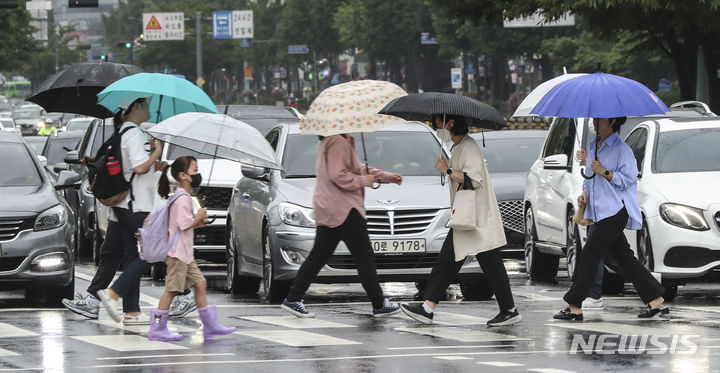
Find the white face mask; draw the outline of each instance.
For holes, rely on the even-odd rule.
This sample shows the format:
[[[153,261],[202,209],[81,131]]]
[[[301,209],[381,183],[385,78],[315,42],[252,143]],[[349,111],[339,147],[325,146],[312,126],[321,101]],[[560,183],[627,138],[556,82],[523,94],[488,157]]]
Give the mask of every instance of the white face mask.
[[[436,130],[437,135],[443,143],[447,143],[447,142],[451,141],[451,133],[449,130],[442,128]]]

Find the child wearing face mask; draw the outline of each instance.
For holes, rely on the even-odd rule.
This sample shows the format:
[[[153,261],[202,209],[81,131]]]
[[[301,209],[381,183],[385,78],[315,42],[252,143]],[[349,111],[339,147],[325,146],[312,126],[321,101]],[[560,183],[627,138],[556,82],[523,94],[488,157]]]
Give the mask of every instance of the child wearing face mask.
[[[197,160],[191,156],[184,156],[176,159],[170,168],[171,175],[178,183],[178,187],[174,194],[180,194],[169,208],[169,222],[168,231],[171,238],[177,231],[181,232],[176,248],[170,251],[166,260],[167,272],[165,279],[165,290],[159,302],[158,308],[151,311],[149,340],[175,341],[183,339],[181,335],[170,332],[167,328],[169,308],[174,297],[189,287],[193,287],[195,299],[200,317],[204,325],[203,334],[206,339],[235,332],[236,327],[224,327],[218,322],[216,306],[207,304],[206,289],[206,281],[194,260],[194,228],[207,226],[207,212],[206,208],[199,209],[197,214],[193,214],[190,192],[201,184],[202,178],[198,170]],[[167,198],[170,190],[167,174],[167,168],[164,169],[158,184],[158,192],[162,197]]]

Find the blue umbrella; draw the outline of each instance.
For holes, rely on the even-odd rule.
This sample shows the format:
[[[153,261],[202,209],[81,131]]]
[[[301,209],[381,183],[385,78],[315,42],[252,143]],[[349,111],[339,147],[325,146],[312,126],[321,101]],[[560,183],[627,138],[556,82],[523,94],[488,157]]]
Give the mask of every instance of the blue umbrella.
[[[544,95],[531,111],[531,114],[569,118],[591,117],[596,118],[611,118],[629,116],[639,116],[668,113],[669,109],[655,94],[642,84],[633,80],[610,74],[598,73],[579,76],[565,81],[557,85]]]
[[[177,114],[188,112],[195,112],[218,113],[214,104],[204,91],[190,82],[172,75],[153,73],[139,73],[121,79],[111,84],[98,94],[98,104],[104,106],[112,112],[117,112],[119,108],[125,108],[135,100],[144,97],[151,97],[149,110],[151,114],[150,122],[158,122]]]

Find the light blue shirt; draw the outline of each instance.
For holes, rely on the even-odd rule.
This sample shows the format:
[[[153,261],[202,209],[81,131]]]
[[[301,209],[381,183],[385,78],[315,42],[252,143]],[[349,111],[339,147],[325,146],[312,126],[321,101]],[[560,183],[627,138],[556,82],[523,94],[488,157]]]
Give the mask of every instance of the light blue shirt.
[[[596,222],[615,215],[625,206],[629,217],[625,229],[637,230],[641,229],[641,214],[639,208],[637,196],[637,180],[638,172],[636,160],[630,147],[613,132],[603,143],[598,152],[598,159],[604,168],[612,172],[614,177],[610,181],[601,175],[584,181],[583,186],[587,193],[588,201],[584,216],[586,219],[590,219]],[[589,166],[595,158],[596,139],[590,142],[587,158],[587,167],[585,172],[589,176],[592,172]]]

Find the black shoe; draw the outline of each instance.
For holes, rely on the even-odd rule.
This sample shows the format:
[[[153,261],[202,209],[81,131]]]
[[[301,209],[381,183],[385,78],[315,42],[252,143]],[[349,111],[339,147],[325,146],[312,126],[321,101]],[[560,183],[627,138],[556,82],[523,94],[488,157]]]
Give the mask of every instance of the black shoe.
[[[432,324],[434,313],[430,313],[426,312],[424,308],[422,303],[418,304],[401,304],[400,308],[405,314],[414,319],[424,324],[428,325]]]
[[[571,320],[582,321],[585,319],[584,318],[582,313],[578,314],[571,313],[570,309],[568,308],[564,308],[566,309],[562,310],[553,316],[554,319],[567,320]]]
[[[654,308],[654,309],[649,305],[648,304],[647,308],[647,310],[637,315],[638,318],[651,318],[655,316],[660,313],[660,314],[665,315],[670,313],[668,312],[670,312],[668,307],[658,308]]]
[[[499,313],[496,317],[488,321],[487,324],[488,327],[503,326],[507,326],[515,324],[521,321],[521,317],[518,311],[516,310],[512,312],[505,310]]]

